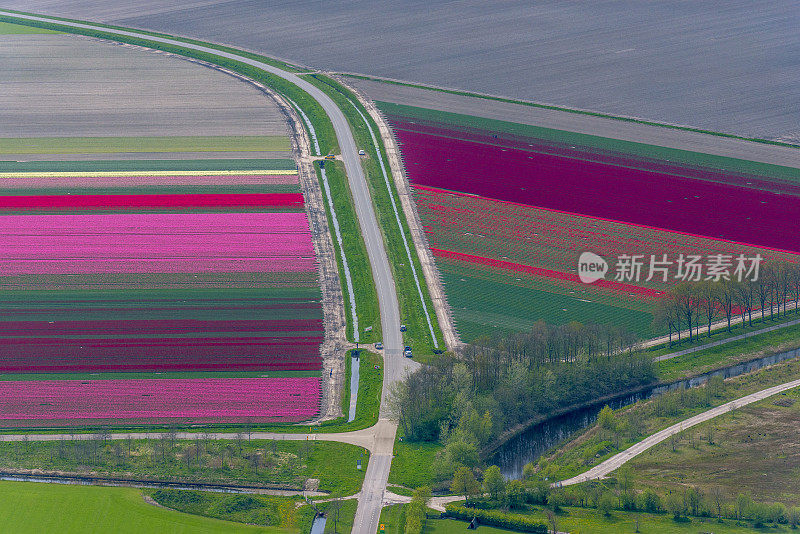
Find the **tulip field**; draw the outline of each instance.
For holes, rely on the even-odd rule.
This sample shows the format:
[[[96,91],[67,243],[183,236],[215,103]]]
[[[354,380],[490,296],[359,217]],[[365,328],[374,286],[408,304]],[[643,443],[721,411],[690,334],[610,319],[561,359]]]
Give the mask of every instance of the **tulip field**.
[[[614,260],[621,255],[716,255],[760,254],[765,258],[797,261],[800,245],[791,222],[800,212],[800,187],[789,171],[775,176],[754,173],[749,163],[732,160],[722,169],[699,165],[687,154],[682,162],[659,160],[656,146],[645,155],[615,148],[609,139],[585,145],[567,143],[541,129],[491,121],[397,105],[381,104],[397,137],[427,238],[445,283],[445,290],[463,341],[494,332],[527,330],[538,319],[560,325],[571,321],[619,323],[642,335],[653,335],[652,314],[656,302],[676,280],[614,280]],[[609,259],[612,271],[606,279],[590,285],[579,282],[576,270],[578,255],[587,249]]]
[[[0,346],[0,426],[64,426],[88,424],[133,424],[305,421],[317,413],[320,395],[320,347],[324,334],[315,252],[297,175],[290,161],[281,168],[242,168],[241,161],[228,170],[224,162],[192,162],[168,161],[144,171],[107,162],[52,165],[55,170],[5,165],[0,172]],[[29,379],[37,373],[56,375],[57,380]],[[137,378],[125,379],[123,373],[135,373]],[[193,378],[182,378],[180,373],[194,373]]]

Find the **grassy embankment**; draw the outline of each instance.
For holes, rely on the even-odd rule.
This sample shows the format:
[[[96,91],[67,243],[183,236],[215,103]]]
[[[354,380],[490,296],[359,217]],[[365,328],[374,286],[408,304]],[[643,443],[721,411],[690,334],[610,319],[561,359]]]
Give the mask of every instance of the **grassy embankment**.
[[[396,283],[402,323],[408,326],[404,336],[406,344],[414,347],[415,357],[424,360],[433,354],[434,348],[427,319],[424,312],[415,280],[391,201],[393,196],[399,214],[402,231],[405,235],[433,329],[440,349],[444,349],[443,339],[421,266],[393,178],[378,126],[353,93],[331,78],[321,75],[307,76],[307,80],[324,91],[333,99],[346,116],[359,148],[365,150],[367,157],[362,158],[362,164],[369,187],[379,224],[382,231],[390,264]],[[378,161],[377,150],[379,150],[389,177],[388,190]],[[365,117],[378,142],[378,148],[373,142],[366,123],[358,111]]]
[[[27,34],[56,34],[60,32],[39,28],[5,22],[0,22],[0,35]]]
[[[105,533],[109,532],[139,534],[171,532],[176,534],[185,533],[268,533],[273,534],[295,532],[299,530],[270,527],[255,527],[185,514],[161,508],[145,502],[140,489],[85,486],[65,486],[61,485],[19,482],[0,482],[0,530],[7,532],[28,533],[58,532],[63,534],[80,533]]]
[[[636,520],[639,520],[639,531],[643,534],[694,534],[703,533],[726,534],[751,534],[755,532],[768,532],[773,533],[794,532],[787,524],[771,528],[756,529],[728,520],[719,523],[716,519],[706,518],[692,518],[687,522],[675,522],[670,514],[659,514],[613,511],[608,517],[595,509],[564,507],[558,517],[558,531],[574,534],[607,534],[632,533],[636,532]],[[425,534],[449,534],[466,530],[466,522],[449,519],[445,520],[429,519],[426,523]],[[546,524],[547,516],[540,510],[523,514]],[[506,533],[510,531],[481,525],[480,531],[492,533]]]

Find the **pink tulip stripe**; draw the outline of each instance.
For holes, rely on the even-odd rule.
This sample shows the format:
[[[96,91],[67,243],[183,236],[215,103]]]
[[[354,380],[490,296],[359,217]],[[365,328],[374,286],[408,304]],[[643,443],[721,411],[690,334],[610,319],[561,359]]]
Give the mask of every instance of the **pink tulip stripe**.
[[[239,213],[235,214],[148,214],[0,216],[0,271],[5,275],[42,274],[130,273],[285,272],[316,270],[315,259],[308,223],[304,213]]]
[[[0,421],[18,426],[31,423],[48,426],[77,425],[100,421],[121,421],[139,423],[152,423],[173,420],[195,423],[206,423],[222,421],[278,421],[295,422],[309,419],[318,411],[320,399],[320,379],[316,377],[298,377],[294,378],[219,378],[185,379],[80,380],[9,381],[0,383]]]

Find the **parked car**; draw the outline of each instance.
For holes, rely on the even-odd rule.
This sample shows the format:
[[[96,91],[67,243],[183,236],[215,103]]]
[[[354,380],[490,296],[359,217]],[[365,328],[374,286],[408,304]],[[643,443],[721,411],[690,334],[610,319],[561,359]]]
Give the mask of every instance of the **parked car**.
[[[377,350],[381,350],[383,349],[383,345],[382,342],[377,342],[374,344],[374,348]]]
[[[406,346],[404,351],[404,355],[409,358],[412,358],[413,356],[412,350],[410,346]]]
[[[406,332],[407,328],[406,329],[406,325],[402,324],[400,326],[400,331],[402,332]]]

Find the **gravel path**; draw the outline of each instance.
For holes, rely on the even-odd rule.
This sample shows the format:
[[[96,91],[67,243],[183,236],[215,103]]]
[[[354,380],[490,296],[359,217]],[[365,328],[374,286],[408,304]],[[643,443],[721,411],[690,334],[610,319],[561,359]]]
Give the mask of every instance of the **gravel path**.
[[[580,483],[604,477],[617,469],[638,455],[667,439],[671,436],[691,427],[729,412],[733,410],[764,399],[777,394],[800,386],[800,379],[771,387],[729,402],[675,424],[648,437],[626,450],[621,452],[583,473],[574,477],[555,483],[554,486],[558,487]]]

